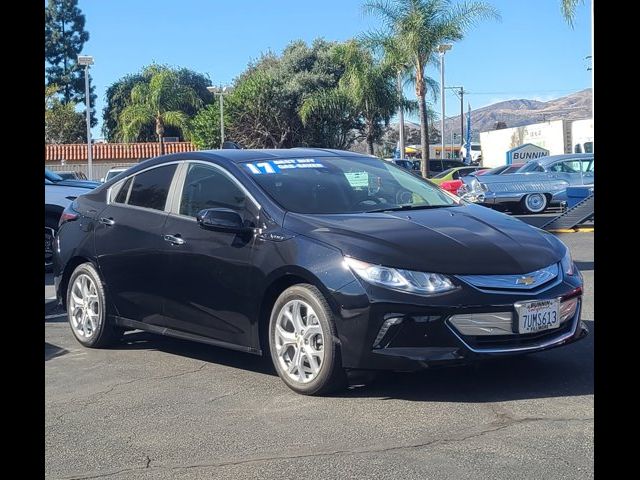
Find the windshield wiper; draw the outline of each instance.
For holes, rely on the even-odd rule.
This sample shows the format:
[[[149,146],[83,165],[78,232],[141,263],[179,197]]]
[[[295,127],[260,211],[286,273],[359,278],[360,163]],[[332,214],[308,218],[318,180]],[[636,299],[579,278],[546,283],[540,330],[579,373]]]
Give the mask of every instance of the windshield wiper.
[[[410,205],[401,205],[394,207],[390,207],[371,210],[367,210],[367,211],[363,213],[376,213],[394,211],[419,210],[420,209],[432,209],[453,207],[457,205],[425,205],[417,206],[409,204]]]

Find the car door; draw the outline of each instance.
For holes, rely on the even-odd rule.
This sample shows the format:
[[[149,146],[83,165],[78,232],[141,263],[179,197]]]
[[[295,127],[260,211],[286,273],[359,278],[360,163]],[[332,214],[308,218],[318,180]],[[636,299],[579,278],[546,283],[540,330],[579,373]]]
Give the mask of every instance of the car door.
[[[236,345],[248,345],[251,340],[251,305],[257,301],[248,287],[252,273],[251,258],[256,236],[208,230],[198,224],[195,217],[198,212],[207,208],[228,208],[240,214],[246,226],[255,226],[259,213],[259,208],[251,196],[228,171],[217,165],[207,162],[192,161],[182,165],[180,185],[176,190],[171,210],[164,227],[163,235],[170,240],[163,245],[169,257],[167,279],[169,283],[164,312],[173,329],[192,333]]]
[[[582,185],[594,185],[594,160],[593,156],[588,158],[584,158],[581,162],[582,166]]]
[[[106,207],[100,214],[99,221],[95,229],[95,245],[99,267],[105,281],[109,297],[113,302],[119,315],[129,319],[152,324],[161,322],[165,283],[159,272],[164,262],[164,243],[162,239],[162,229],[167,218],[166,204],[173,177],[177,167],[177,162],[149,168],[129,177],[114,185]]]
[[[584,176],[582,170],[582,162],[580,158],[573,158],[571,159],[562,161],[555,163],[549,167],[549,171],[554,172],[552,177],[565,180],[569,186],[573,186],[582,185]]]

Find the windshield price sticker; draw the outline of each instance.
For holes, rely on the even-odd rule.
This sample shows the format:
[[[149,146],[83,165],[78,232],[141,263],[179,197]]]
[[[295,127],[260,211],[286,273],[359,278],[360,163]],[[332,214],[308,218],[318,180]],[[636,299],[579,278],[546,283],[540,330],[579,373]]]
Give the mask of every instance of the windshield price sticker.
[[[361,172],[345,172],[344,174],[347,180],[352,187],[369,187],[369,177],[367,172],[363,171]]]
[[[279,173],[283,170],[291,169],[310,168],[324,168],[325,166],[314,159],[310,158],[311,159],[291,159],[262,162],[249,163],[245,164],[246,168],[253,174],[270,174]]]

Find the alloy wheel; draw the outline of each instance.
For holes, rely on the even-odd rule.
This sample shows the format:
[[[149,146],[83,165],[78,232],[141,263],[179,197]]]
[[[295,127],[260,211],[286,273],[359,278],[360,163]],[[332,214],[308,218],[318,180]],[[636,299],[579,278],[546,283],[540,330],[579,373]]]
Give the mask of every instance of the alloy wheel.
[[[98,330],[101,311],[100,301],[95,283],[89,275],[83,273],[77,276],[72,286],[69,298],[68,312],[71,325],[75,332],[78,336],[87,340],[91,339]]]
[[[283,306],[278,314],[275,330],[275,347],[278,361],[282,370],[290,378],[296,382],[307,383],[315,379],[323,366],[325,338],[323,330],[318,318],[312,307],[303,300],[296,299],[290,301]]]

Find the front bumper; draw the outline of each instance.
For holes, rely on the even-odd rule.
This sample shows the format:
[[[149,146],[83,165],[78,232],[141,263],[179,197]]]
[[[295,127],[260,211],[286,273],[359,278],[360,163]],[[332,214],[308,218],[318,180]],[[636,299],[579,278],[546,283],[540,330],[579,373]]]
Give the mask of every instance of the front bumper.
[[[444,295],[438,300],[420,299],[422,304],[400,303],[398,295],[407,299],[408,295],[363,285],[358,280],[335,293],[341,307],[338,329],[344,368],[382,370],[413,371],[429,367],[463,364],[486,359],[541,351],[569,344],[585,337],[589,333],[586,325],[580,320],[582,301],[582,284],[580,275],[560,281],[536,294],[498,293],[486,293],[467,285],[456,292]],[[565,301],[578,298],[575,313],[557,328],[531,334],[517,334],[515,303],[524,300],[552,299],[559,297]],[[453,315],[488,312],[500,312],[513,318],[513,330],[505,335],[480,336],[464,335],[449,321]],[[383,325],[390,325],[382,337]],[[365,306],[363,296],[370,300]]]

